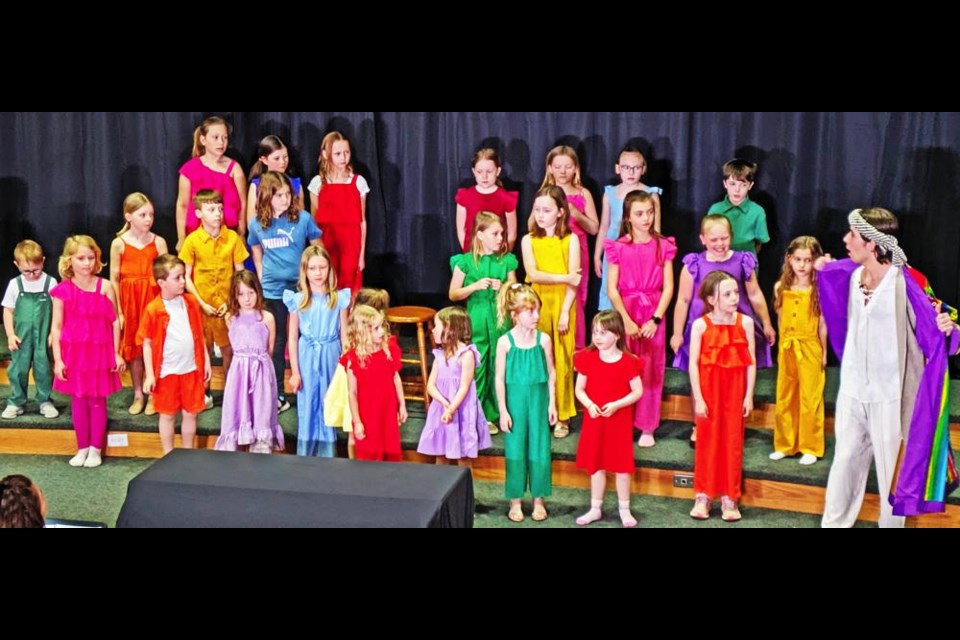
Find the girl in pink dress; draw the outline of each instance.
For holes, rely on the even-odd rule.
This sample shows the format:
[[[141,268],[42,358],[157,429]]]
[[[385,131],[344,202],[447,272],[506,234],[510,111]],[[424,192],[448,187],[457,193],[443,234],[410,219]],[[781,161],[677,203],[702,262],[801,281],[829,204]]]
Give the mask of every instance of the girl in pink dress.
[[[655,443],[653,434],[659,425],[666,359],[666,329],[663,319],[672,298],[674,289],[673,262],[677,249],[674,239],[661,236],[655,229],[656,213],[654,197],[649,193],[637,190],[628,193],[624,200],[620,237],[617,241],[605,240],[605,251],[609,261],[608,296],[624,323],[627,349],[644,362],[642,377],[644,393],[635,410],[633,426],[642,432],[638,443],[639,447],[652,447]]]
[[[569,225],[571,230],[577,237],[580,249],[580,264],[587,268],[577,288],[576,301],[577,316],[580,320],[575,328],[575,345],[578,350],[586,346],[585,328],[586,324],[585,307],[588,292],[589,278],[589,252],[586,234],[595,235],[599,229],[599,220],[592,194],[582,186],[579,160],[576,151],[571,147],[562,145],[552,148],[546,158],[545,177],[540,189],[553,185],[561,187],[566,196],[570,211]]]
[[[480,212],[489,212],[498,216],[506,233],[505,238],[508,252],[512,252],[517,238],[517,220],[516,211],[519,193],[504,190],[500,179],[501,165],[498,155],[494,149],[486,148],[480,150],[473,156],[472,171],[477,183],[475,187],[459,189],[455,197],[457,206],[456,220],[458,239],[464,253],[468,253],[473,249],[472,236],[476,218]]]
[[[199,219],[196,214],[193,199],[199,191],[207,189],[216,191],[222,195],[224,202],[223,224],[236,231],[241,237],[245,237],[247,225],[244,196],[247,192],[246,180],[242,169],[236,162],[225,155],[228,149],[230,129],[226,121],[218,117],[209,117],[194,131],[193,157],[180,168],[176,214],[178,241],[176,247],[178,252],[187,235],[199,227]]]
[[[101,453],[104,447],[107,421],[106,398],[121,388],[118,372],[125,370],[125,362],[121,354],[121,336],[115,291],[109,280],[96,277],[103,267],[101,250],[92,237],[82,235],[67,238],[59,264],[59,273],[64,280],[50,291],[53,301],[51,336],[54,359],[54,390],[72,396],[72,418],[77,440],[78,453],[68,462],[74,467],[98,467],[101,463]]]

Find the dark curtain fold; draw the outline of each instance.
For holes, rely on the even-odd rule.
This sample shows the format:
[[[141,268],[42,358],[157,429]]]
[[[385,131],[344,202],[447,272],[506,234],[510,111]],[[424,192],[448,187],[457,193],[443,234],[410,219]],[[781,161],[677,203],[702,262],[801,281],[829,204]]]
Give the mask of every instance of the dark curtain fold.
[[[629,140],[646,149],[650,168],[644,182],[664,188],[664,231],[677,237],[682,252],[698,250],[697,227],[709,205],[723,197],[721,164],[737,155],[759,162],[759,178],[751,196],[766,208],[773,241],[761,254],[761,281],[768,296],[779,270],[785,245],[795,235],[814,234],[835,254],[841,254],[846,212],[855,207],[877,205],[892,209],[901,220],[903,245],[913,265],[926,272],[944,300],[960,302],[958,183],[960,176],[960,116],[956,113],[765,113],[351,112],[218,112],[234,124],[231,154],[248,170],[260,136],[276,132],[290,144],[293,171],[308,180],[315,172],[320,141],[327,130],[340,130],[352,140],[354,162],[373,189],[368,201],[369,237],[368,282],[388,288],[398,302],[441,299],[449,282],[448,257],[456,251],[453,196],[457,187],[471,184],[470,157],[482,145],[500,150],[507,187],[520,191],[521,232],[543,174],[546,150],[561,142],[580,152],[585,183],[600,206],[603,185],[615,182],[616,152]],[[104,249],[122,224],[120,205],[125,194],[139,189],[152,198],[158,209],[157,231],[170,240],[175,238],[173,217],[179,166],[189,157],[194,127],[210,112],[106,112],[30,113],[0,112],[0,259],[4,281],[13,275],[12,250],[17,241],[29,236],[43,243],[52,273],[66,235],[83,232],[94,236]]]

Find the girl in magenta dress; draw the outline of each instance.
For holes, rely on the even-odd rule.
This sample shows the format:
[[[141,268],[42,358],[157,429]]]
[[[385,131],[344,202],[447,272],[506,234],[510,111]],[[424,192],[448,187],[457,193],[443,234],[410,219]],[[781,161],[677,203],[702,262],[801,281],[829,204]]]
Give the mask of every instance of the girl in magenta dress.
[[[383,313],[367,305],[357,305],[351,313],[348,334],[349,350],[341,357],[340,362],[347,372],[356,456],[357,460],[388,461],[400,462],[402,458],[399,426],[407,421],[407,412],[399,372],[402,367],[400,349],[396,342],[388,339],[385,328],[385,317]]]
[[[54,390],[72,397],[72,418],[77,440],[77,453],[70,461],[71,466],[96,467],[100,465],[106,437],[107,415],[106,398],[121,388],[119,373],[126,368],[121,352],[121,335],[116,303],[116,294],[110,282],[97,276],[103,267],[101,250],[92,237],[81,235],[67,238],[59,264],[59,273],[64,280],[50,291],[53,301],[51,337],[54,356]]]
[[[176,214],[178,241],[176,247],[178,251],[185,237],[200,226],[199,219],[196,214],[193,199],[200,190],[215,190],[223,197],[224,211],[223,224],[236,231],[242,237],[246,236],[247,223],[245,211],[246,180],[242,168],[233,160],[227,157],[230,129],[226,121],[218,117],[209,117],[194,131],[193,157],[180,168]]]
[[[585,409],[582,432],[578,445],[576,465],[591,474],[591,509],[575,521],[580,525],[586,525],[602,518],[602,504],[607,472],[615,473],[620,517],[624,527],[634,527],[637,523],[630,510],[631,481],[635,466],[632,443],[633,407],[643,392],[641,373],[643,366],[641,360],[626,351],[624,339],[625,331],[620,315],[613,311],[603,311],[595,316],[592,327],[592,344],[588,349],[578,352],[574,360],[574,366],[578,374],[576,392]]]
[[[590,258],[587,240],[587,234],[595,235],[599,229],[599,220],[592,194],[582,186],[579,160],[576,152],[572,147],[560,145],[550,150],[546,158],[545,177],[541,187],[555,185],[562,188],[570,207],[569,227],[577,239],[580,249],[580,263],[583,269],[582,278],[577,288],[576,301],[577,316],[580,320],[575,328],[575,345],[578,350],[586,346],[585,328],[586,324],[585,307],[588,291]]]
[[[417,449],[419,453],[436,456],[439,463],[444,459],[465,461],[478,457],[478,451],[492,446],[484,410],[478,397],[474,374],[480,363],[480,355],[477,347],[471,344],[471,319],[462,307],[446,307],[436,314],[433,335],[434,341],[442,347],[434,350],[434,361],[427,387],[432,399]]]
[[[494,149],[486,148],[480,150],[473,156],[472,171],[477,182],[476,186],[459,189],[455,197],[457,206],[456,217],[458,240],[463,252],[468,253],[473,249],[472,236],[477,215],[481,212],[488,212],[497,215],[500,219],[506,234],[505,238],[508,252],[512,252],[517,236],[517,220],[516,211],[519,193],[504,190],[500,179],[501,165],[498,155]]]
[[[642,379],[644,394],[635,407],[634,427],[642,433],[638,443],[641,448],[655,445],[654,433],[660,423],[661,405],[666,359],[666,329],[663,319],[673,296],[673,260],[677,252],[674,239],[661,236],[655,229],[656,216],[654,199],[649,192],[636,190],[627,194],[624,200],[620,238],[615,241],[606,240],[605,251],[609,262],[608,295],[615,310],[620,314],[625,327],[627,348],[644,362]]]

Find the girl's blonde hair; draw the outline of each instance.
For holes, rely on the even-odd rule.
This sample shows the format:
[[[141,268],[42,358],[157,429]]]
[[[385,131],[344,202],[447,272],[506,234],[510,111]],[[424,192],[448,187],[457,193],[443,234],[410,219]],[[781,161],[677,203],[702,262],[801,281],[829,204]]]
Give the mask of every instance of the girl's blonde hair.
[[[368,288],[361,288],[357,293],[354,299],[354,306],[366,305],[385,313],[386,313],[390,305],[390,297],[388,292],[384,289]]]
[[[470,167],[475,168],[478,162],[485,160],[489,160],[493,162],[496,168],[502,170],[502,166],[497,153],[493,148],[484,148],[477,151],[474,155]],[[503,184],[498,174],[495,182],[497,186],[502,188]]]
[[[196,157],[204,155],[206,152],[204,145],[201,143],[200,138],[207,135],[210,127],[220,125],[226,128],[228,139],[231,133],[231,127],[224,119],[216,116],[212,116],[205,119],[195,130],[194,134],[192,156]]]
[[[93,271],[94,274],[99,274],[105,264],[102,261],[102,253],[100,248],[92,237],[85,235],[75,235],[67,238],[65,242],[63,253],[59,259],[58,266],[58,270],[62,279],[72,279],[74,275],[71,261],[73,256],[84,246],[88,247],[95,253],[95,265]]]
[[[541,190],[547,186],[551,186],[556,184],[554,177],[550,170],[553,160],[560,156],[565,156],[570,158],[573,162],[575,169],[574,178],[571,184],[577,188],[582,188],[581,177],[581,172],[579,160],[577,153],[571,146],[561,145],[555,147],[548,152],[545,163],[545,176],[541,186]]]
[[[701,235],[705,234],[707,229],[715,224],[723,224],[728,228],[731,243],[734,241],[734,235],[732,225],[729,219],[725,216],[721,214],[708,214],[702,219],[700,227],[700,233]]]
[[[782,310],[783,292],[792,288],[796,280],[796,275],[790,263],[791,258],[797,250],[809,250],[814,261],[824,255],[821,245],[815,237],[809,236],[800,236],[791,241],[786,251],[783,267],[776,291],[775,300],[775,309],[778,314]],[[817,282],[817,269],[811,269],[811,283],[812,287],[810,311],[812,316],[819,317],[821,312]]]
[[[304,250],[301,257],[298,285],[298,291],[302,294],[303,298],[298,307],[301,311],[308,309],[312,303],[312,293],[307,276],[309,263],[312,258],[319,257],[327,261],[328,267],[328,276],[324,286],[329,299],[328,308],[332,310],[336,309],[338,301],[337,284],[337,275],[332,263],[330,255],[326,249],[321,246],[311,245]]]
[[[483,211],[478,213],[476,217],[473,231],[472,250],[471,252],[475,263],[478,267],[480,259],[483,254],[483,245],[477,233],[484,231],[495,225],[500,227],[502,231],[506,232],[502,220],[495,214],[487,211]],[[503,237],[500,248],[494,255],[498,258],[502,258],[508,251],[507,241]]]
[[[617,348],[623,352],[627,352],[625,337],[626,333],[622,318],[619,313],[613,310],[607,310],[596,313],[591,324],[594,331],[598,326],[605,330],[614,334],[618,337],[616,344]],[[597,350],[591,339],[588,349]]]
[[[440,345],[443,349],[445,358],[449,359],[456,355],[457,345],[462,342],[469,345],[472,341],[472,325],[470,317],[462,307],[456,306],[449,306],[439,311],[434,319],[442,323],[444,329],[441,336]]]
[[[649,203],[652,208],[654,203],[652,194],[641,190],[633,190],[626,195],[623,202],[622,220],[619,235],[621,237],[628,236],[633,243],[633,235],[632,224],[630,220],[631,211],[634,204],[640,204]],[[656,256],[657,264],[662,267],[664,263],[662,252],[661,241],[663,237],[652,225],[649,231],[651,237],[656,244]]]
[[[265,308],[265,302],[260,282],[256,274],[248,270],[241,270],[233,275],[228,305],[228,312],[230,316],[236,317],[240,313],[239,292],[239,286],[242,284],[255,292],[257,299],[254,309],[262,314]]]
[[[722,271],[714,271],[707,275],[702,283],[698,292],[698,297],[704,302],[704,314],[710,313],[715,309],[714,305],[709,302],[708,298],[712,297],[716,298],[719,290],[719,286],[723,281],[730,280],[740,285],[732,275]]]
[[[268,229],[272,224],[274,217],[272,199],[278,191],[285,187],[289,188],[291,196],[290,208],[285,212],[290,222],[297,224],[300,214],[299,205],[293,191],[289,177],[281,173],[273,171],[267,171],[261,179],[257,197],[257,206],[256,217],[262,229]]]
[[[561,239],[570,234],[569,220],[570,216],[569,204],[563,189],[557,186],[544,186],[535,195],[534,202],[541,197],[548,197],[554,200],[560,212],[555,232],[556,237]],[[536,222],[535,214],[532,213],[528,223],[528,229],[530,234],[534,237],[545,237],[545,232]]]
[[[508,321],[518,314],[527,309],[539,309],[542,305],[541,300],[536,292],[529,285],[516,283],[502,287],[497,297],[497,310],[498,326],[508,326]]]
[[[349,319],[347,332],[349,347],[355,351],[360,361],[361,366],[365,366],[366,361],[379,350],[384,351],[389,359],[393,359],[389,347],[389,334],[385,331],[384,338],[380,346],[376,347],[373,343],[372,336],[372,328],[379,323],[386,325],[385,313],[366,305],[358,305],[353,309]]]
[[[153,207],[153,204],[145,194],[139,192],[135,192],[128,195],[123,202],[122,209],[124,216],[131,215],[138,210],[148,205]],[[115,237],[120,237],[130,229],[130,222],[125,219],[124,225]]]
[[[352,146],[349,140],[340,132],[334,131],[327,134],[323,139],[320,150],[318,174],[321,180],[321,184],[324,185],[328,183],[328,175],[333,171],[332,154],[332,145],[336,142],[346,142],[352,152]],[[351,161],[347,166],[347,170],[350,174],[354,173],[354,168]]]

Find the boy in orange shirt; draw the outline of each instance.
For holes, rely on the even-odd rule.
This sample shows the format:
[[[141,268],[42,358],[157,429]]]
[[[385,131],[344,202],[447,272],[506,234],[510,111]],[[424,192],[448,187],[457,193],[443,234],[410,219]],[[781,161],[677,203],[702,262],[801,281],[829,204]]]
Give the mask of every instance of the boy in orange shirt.
[[[142,344],[145,370],[144,393],[153,395],[155,407],[159,415],[159,429],[164,455],[174,449],[175,417],[182,409],[183,417],[181,426],[182,444],[184,448],[194,448],[197,414],[205,409],[205,385],[211,379],[211,363],[203,338],[202,313],[199,304],[193,296],[185,293],[185,263],[176,256],[167,253],[155,259],[153,265],[154,276],[160,288],[160,295],[148,304],[142,317],[136,343]]]

